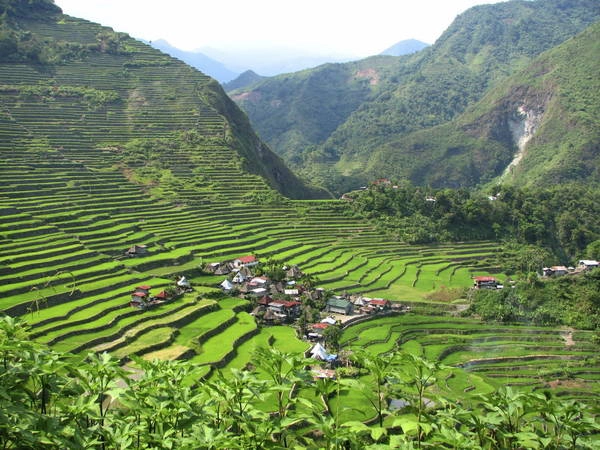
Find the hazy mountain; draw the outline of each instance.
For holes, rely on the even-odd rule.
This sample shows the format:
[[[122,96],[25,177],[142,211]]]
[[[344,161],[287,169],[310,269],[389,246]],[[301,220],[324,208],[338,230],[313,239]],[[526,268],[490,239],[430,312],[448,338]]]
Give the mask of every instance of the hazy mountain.
[[[235,50],[221,50],[213,48],[204,47],[198,50],[210,57],[221,62],[234,71],[243,72],[247,70],[251,70],[263,76],[272,76],[280,74],[293,72],[315,67],[325,63],[336,62],[344,62],[356,59],[350,56],[323,54],[317,54],[293,48],[285,47],[274,47],[265,48],[249,48],[241,47]]]
[[[223,86],[226,92],[241,88],[245,88],[266,78],[257,74],[251,70],[247,70],[241,74],[235,79],[223,84]]]
[[[381,51],[381,55],[399,56],[408,55],[419,51],[431,45],[421,41],[413,39],[409,39],[400,41],[382,52]]]
[[[154,47],[180,60],[223,83],[230,81],[236,78],[240,74],[229,69],[223,64],[198,51],[185,51],[172,46],[165,40],[160,39],[148,43]]]

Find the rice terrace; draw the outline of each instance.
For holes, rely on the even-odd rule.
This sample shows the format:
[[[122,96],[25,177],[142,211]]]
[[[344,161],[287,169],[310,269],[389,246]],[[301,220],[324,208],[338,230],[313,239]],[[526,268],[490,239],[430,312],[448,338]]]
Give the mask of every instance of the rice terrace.
[[[593,259],[574,252],[570,261],[582,260],[562,279],[541,273],[542,265],[554,265],[554,259],[533,256],[524,263],[519,249],[495,228],[460,239],[399,239],[397,229],[423,231],[442,209],[447,192],[426,187],[411,191],[411,203],[420,211],[410,226],[369,212],[364,205],[391,198],[407,187],[383,178],[334,200],[323,188],[306,186],[254,133],[247,118],[214,80],[180,61],[120,32],[62,14],[51,1],[29,2],[2,2],[4,33],[17,43],[13,55],[4,56],[0,69],[0,309],[6,316],[0,334],[2,360],[18,367],[19,353],[55,351],[63,358],[108,358],[132,380],[143,380],[165,361],[186,369],[176,383],[187,387],[207,384],[215,393],[226,379],[247,383],[246,401],[257,380],[269,380],[266,348],[300,360],[310,381],[295,380],[296,387],[256,395],[255,424],[278,420],[279,428],[264,433],[256,448],[389,448],[571,448],[597,448],[600,389],[599,337],[594,325],[578,328],[541,308],[527,321],[520,305],[511,310],[515,316],[488,315],[493,296],[512,302],[514,293],[584,278],[595,284]],[[453,447],[435,424],[456,405],[478,405],[498,395],[540,395],[587,404],[593,411],[577,444],[555,443],[516,431],[470,447],[457,436]],[[152,425],[147,436],[119,447],[104,431],[86,448],[159,448],[172,437]],[[250,448],[235,420],[221,430],[230,441],[175,443],[172,448]],[[35,445],[38,421],[23,448],[66,448],[46,435]],[[0,423],[0,440],[5,448],[18,448],[14,424]],[[110,409],[126,409],[130,403],[102,408],[106,386],[100,397],[100,415],[92,423],[110,423]],[[296,421],[281,421],[294,409],[305,415]],[[27,348],[17,337],[21,321],[26,329]],[[493,208],[496,200],[483,195],[482,208]],[[577,315],[592,321],[597,308]],[[310,445],[295,436],[292,431],[311,437]],[[318,409],[323,421],[306,418]],[[40,398],[32,386],[32,406]],[[71,448],[85,448],[83,440]]]

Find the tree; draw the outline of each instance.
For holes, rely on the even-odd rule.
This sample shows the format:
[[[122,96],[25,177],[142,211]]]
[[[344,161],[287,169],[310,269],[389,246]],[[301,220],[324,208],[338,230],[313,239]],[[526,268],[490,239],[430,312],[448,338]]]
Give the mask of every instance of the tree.
[[[372,382],[372,385],[361,382],[352,383],[356,389],[358,389],[375,410],[380,428],[383,424],[384,413],[387,409],[387,401],[389,389],[387,389],[388,381],[388,377],[397,377],[395,374],[397,369],[396,365],[398,361],[397,354],[374,355],[364,350],[357,350],[350,356],[358,366],[366,369],[368,375]]]
[[[600,260],[600,240],[596,240],[587,245],[587,246],[584,252],[584,255],[588,258],[596,260]]]
[[[119,390],[117,387],[117,381],[127,384],[129,380],[125,371],[121,368],[117,359],[111,357],[108,353],[105,352],[98,355],[94,353],[89,353],[85,360],[85,364],[79,367],[72,367],[72,374],[75,378],[81,391],[81,395],[86,395],[90,400],[89,406],[95,405],[96,410],[90,409],[87,412],[87,422],[97,430],[98,438],[102,444],[103,450],[106,445],[106,440],[104,435],[107,416],[115,399],[119,397]]]
[[[336,325],[332,325],[328,327],[323,331],[323,337],[326,344],[329,348],[335,351],[339,351],[340,346],[339,342],[342,334],[342,331],[340,327]]]
[[[435,397],[431,391],[430,388],[436,385],[438,375],[445,367],[438,361],[430,361],[422,356],[406,353],[401,356],[403,360],[398,372],[397,386],[401,394],[407,396],[410,400],[410,407],[416,411],[416,427],[415,427],[417,442],[419,449],[426,434],[431,431],[432,427],[430,423],[424,423],[425,413],[428,408],[435,405]]]
[[[289,353],[282,352],[272,347],[258,347],[254,352],[252,360],[255,362],[256,366],[267,374],[270,380],[269,389],[276,398],[277,412],[276,420],[279,424],[281,431],[281,441],[284,446],[287,446],[286,429],[288,426],[300,421],[300,416],[294,420],[288,420],[290,411],[295,403],[295,397],[294,393],[298,386],[303,384],[308,381],[307,377],[308,373],[303,369],[307,363],[303,357]]]

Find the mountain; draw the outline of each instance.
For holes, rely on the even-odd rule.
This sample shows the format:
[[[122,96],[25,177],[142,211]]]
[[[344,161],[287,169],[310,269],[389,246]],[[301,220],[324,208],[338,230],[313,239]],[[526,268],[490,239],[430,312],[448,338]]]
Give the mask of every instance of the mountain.
[[[254,133],[245,114],[229,98],[217,82],[180,61],[112,29],[61,14],[61,10],[48,0],[0,2],[0,44],[3,50],[0,54],[0,87],[2,143],[14,152],[33,149],[60,157],[75,164],[89,164],[93,167],[103,158],[106,164],[148,189],[154,189],[158,195],[173,196],[168,184],[186,183],[190,185],[190,201],[197,202],[205,195],[205,202],[221,198],[219,192],[232,192],[239,196],[272,189],[292,198],[312,197],[320,194],[303,184],[270,149]],[[157,188],[160,180],[165,180],[164,188]],[[2,152],[2,158],[10,157],[10,153]],[[199,189],[194,195],[192,186]]]
[[[396,58],[387,56],[376,56],[361,61],[342,64],[325,64],[316,68],[269,78],[248,88],[230,91],[229,95],[245,109],[261,136],[295,167],[300,163],[302,155],[326,140],[335,130],[346,122],[352,113],[381,90],[381,79],[389,77],[396,72],[398,63]]]
[[[266,78],[257,74],[251,70],[247,70],[241,74],[236,78],[226,83],[223,83],[223,87],[225,90],[227,92],[238,89],[247,87],[253,84],[263,80]]]
[[[239,48],[226,50],[207,47],[198,49],[203,53],[216,60],[220,61],[232,70],[240,72],[251,70],[261,75],[270,77],[281,74],[293,72],[315,67],[325,63],[350,61],[357,58],[349,55],[323,54],[296,48],[275,45],[264,48],[247,47],[241,43]]]
[[[165,40],[160,39],[149,43],[153,47],[162,51],[180,60],[223,83],[230,81],[236,78],[239,74],[227,68],[224,64],[209,57],[201,52],[185,51],[172,46]]]
[[[528,1],[517,0],[508,2],[474,7],[459,15],[434,45],[412,55],[392,58],[381,67],[382,58],[338,65],[337,73],[358,73],[356,68],[362,66],[360,73],[369,73],[369,88],[361,87],[361,98],[353,97],[345,109],[335,108],[341,97],[348,90],[352,77],[333,79],[321,76],[323,67],[265,80],[247,90],[236,91],[233,97],[248,114],[255,129],[271,146],[298,170],[317,182],[337,192],[360,186],[370,179],[379,178],[381,164],[372,164],[381,150],[389,151],[389,143],[396,142],[414,132],[447,123],[483,97],[488,91],[510,75],[526,67],[536,56],[575,35],[600,18],[600,3],[593,0],[546,0]],[[396,159],[410,165],[418,162],[398,155]],[[472,182],[465,180],[464,186]]]
[[[600,22],[592,25],[579,35],[537,57],[527,67],[499,83],[478,102],[471,106],[462,114],[448,123],[413,133],[385,145],[370,161],[370,171],[392,177],[406,178],[414,183],[435,186],[450,186],[475,185],[499,178],[504,182],[531,187],[569,183],[575,179],[591,184],[600,183],[600,79],[597,75],[600,71]]]
[[[400,41],[382,52],[381,51],[381,55],[398,56],[402,56],[411,54],[422,50],[430,45],[421,41],[413,39],[409,39]]]

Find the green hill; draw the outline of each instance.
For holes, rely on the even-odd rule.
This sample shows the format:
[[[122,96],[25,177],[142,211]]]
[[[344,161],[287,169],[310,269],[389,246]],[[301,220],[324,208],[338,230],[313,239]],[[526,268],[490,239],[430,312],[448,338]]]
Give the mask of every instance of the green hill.
[[[12,131],[17,129],[21,131],[16,143],[24,147],[41,138],[47,147],[62,153],[64,157],[78,159],[75,153],[83,151],[90,158],[103,149],[114,156],[116,163],[128,163],[123,159],[129,145],[137,146],[142,139],[147,150],[144,157],[136,161],[138,171],[145,167],[175,170],[176,158],[157,138],[177,141],[183,133],[194,132],[198,140],[213,143],[215,153],[229,154],[229,164],[241,179],[247,172],[262,177],[269,186],[290,197],[309,197],[320,194],[303,185],[276,155],[261,142],[251,128],[246,117],[215,81],[179,61],[125,35],[86,21],[65,16],[50,2],[9,2],[2,6],[4,13],[0,30],[0,44],[3,48],[0,80],[3,109],[2,126]],[[87,148],[76,147],[72,144],[76,135],[84,139]],[[192,173],[199,162],[179,162]],[[49,115],[49,120],[38,119]],[[187,145],[195,145],[188,139]]]
[[[316,68],[269,78],[257,84],[252,84],[249,91],[243,88],[229,92],[232,98],[241,105],[248,114],[261,137],[295,166],[302,160],[302,156],[321,144],[339,127],[348,120],[350,115],[382,89],[380,80],[388,78],[397,72],[398,63],[396,58],[387,56],[378,56],[355,62],[340,64],[326,64]]]
[[[233,97],[247,112],[255,129],[276,151],[314,180],[331,189],[339,191],[364,184],[367,179],[379,178],[378,166],[365,171],[368,161],[389,143],[398,141],[413,132],[446,123],[459,115],[470,105],[479,100],[497,83],[527,66],[536,56],[575,35],[600,18],[600,5],[594,1],[539,0],[535,1],[516,1],[475,7],[458,16],[434,45],[412,56],[385,60],[373,59],[336,66],[335,71],[346,75],[337,79],[323,76],[328,66],[266,80],[246,91],[237,91]],[[351,91],[353,75],[369,73],[369,84],[358,91]],[[399,156],[403,163],[411,166],[415,161]],[[507,159],[494,161],[498,168]],[[442,178],[442,173],[426,175]],[[275,114],[280,118],[274,123],[272,118]],[[469,179],[460,185],[473,184]],[[340,98],[348,99],[339,106]],[[305,81],[311,80],[314,88]],[[317,105],[311,109],[305,105]]]
[[[588,183],[600,182],[598,145],[600,141],[600,81],[597,76],[600,71],[600,22],[563,44],[546,52],[521,71],[501,82],[467,111],[449,123],[414,133],[385,145],[371,160],[370,173],[410,179],[413,183],[454,187],[484,183],[499,177],[504,182],[512,182],[530,187],[543,186],[551,180],[553,185],[579,180]]]
[[[247,70],[234,79],[230,81],[223,84],[223,88],[228,92],[237,89],[249,86],[262,80],[266,78],[251,70]]]

